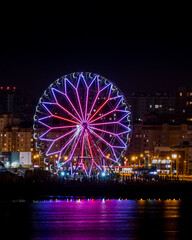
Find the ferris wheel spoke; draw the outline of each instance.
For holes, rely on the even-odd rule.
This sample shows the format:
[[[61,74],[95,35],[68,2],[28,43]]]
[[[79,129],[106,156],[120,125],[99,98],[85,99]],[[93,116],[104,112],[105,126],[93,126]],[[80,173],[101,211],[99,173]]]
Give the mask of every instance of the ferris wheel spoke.
[[[64,92],[65,96],[72,107],[73,109],[74,110],[81,121],[83,120],[82,117],[81,117],[76,109],[68,96],[67,92],[67,88],[66,83],[67,82],[71,85],[74,90],[76,91],[76,89],[74,85],[66,78],[64,79],[65,93]]]
[[[95,104],[98,99],[99,94],[107,88],[110,87],[107,99],[105,102],[109,100],[108,99],[111,93],[112,84],[111,83],[107,85],[100,90],[98,92],[95,98],[90,110],[88,115],[88,119],[86,119],[90,121],[91,118],[93,118],[93,116],[91,116],[91,114],[95,105]]]
[[[71,125],[67,126],[61,126],[55,127],[51,127],[52,130],[56,129],[60,129],[73,128],[77,128],[77,125]]]
[[[81,121],[77,118],[70,112],[63,107],[59,104],[57,105],[66,112],[80,123]]]
[[[51,129],[48,129],[46,132],[39,136],[39,139],[42,140],[42,137],[46,135]],[[51,139],[50,141],[52,141]]]
[[[116,160],[115,160],[111,158],[107,155],[105,155],[101,149],[102,148],[99,148],[101,153],[103,157],[107,160],[113,161],[115,164],[118,160],[113,148],[112,149],[113,154]]]
[[[68,101],[72,107],[73,109],[76,113],[80,120],[82,121],[82,118],[77,111],[70,99],[66,94],[66,97]]]
[[[64,112],[71,116],[71,117],[75,119],[79,122],[81,121],[69,111],[60,104],[59,103],[55,93],[56,92],[63,96],[64,97],[65,95],[61,92],[60,91],[53,88],[51,90],[55,100],[55,104],[53,101],[53,103],[51,102],[43,102],[43,104],[42,104],[51,115],[54,115],[53,110],[54,109],[50,110],[48,107],[48,106],[52,107],[50,106],[55,106],[62,109],[63,111]],[[54,111],[55,113],[55,108]]]
[[[89,121],[94,118],[95,115],[107,104],[110,99],[112,85],[110,84],[106,86],[110,86],[110,88],[108,94],[107,99],[96,111],[89,119]],[[102,91],[104,91],[102,90],[106,88],[106,87],[101,90]]]
[[[107,141],[99,135],[96,133],[95,134],[95,130],[94,132],[91,128],[90,130],[92,133],[93,134],[99,139],[112,148],[124,148],[124,146],[116,146],[112,145]]]
[[[41,121],[47,119],[53,116],[49,116],[47,117],[41,118],[38,120],[38,124],[39,123],[43,125],[48,128],[49,128],[51,127],[43,122]]]
[[[72,150],[75,144],[75,142],[78,136],[78,135],[76,132],[71,138],[63,147],[60,152],[62,155],[65,150],[65,148],[66,150],[70,143],[71,144],[73,141],[74,144],[72,144],[73,145]],[[72,160],[70,158],[63,163],[61,164],[63,165]]]
[[[74,147],[71,153],[70,154],[69,160],[67,161],[71,161],[76,150],[80,140],[84,131],[82,129],[81,135],[80,133],[77,139]]]
[[[120,110],[117,109],[122,99],[122,96],[119,101],[117,106],[112,110],[104,114],[103,114],[97,118],[92,120],[92,121],[89,122],[92,123],[99,120],[100,119],[112,113],[117,112],[126,112],[128,111]]]
[[[92,126],[99,126],[108,125],[112,125],[117,124],[117,125],[120,123],[116,122],[106,122],[104,123],[99,123],[93,124],[95,123],[91,124],[90,123],[90,128],[93,129],[103,132],[105,131],[106,132],[110,134],[112,134],[116,136],[117,136],[129,133],[131,132],[131,129],[129,127],[122,124],[124,128],[128,129],[127,130],[122,132],[116,133],[111,132],[104,130],[100,128],[94,127]]]
[[[97,126],[110,125],[118,124],[118,123],[116,120],[115,122],[111,121],[112,122],[106,122],[94,123],[90,123],[89,126]]]
[[[90,152],[92,160],[92,163],[94,163],[98,169],[99,168],[101,171],[102,169],[94,160],[93,151],[92,153],[91,144],[90,145],[91,138],[90,140],[88,136],[89,132],[87,131],[86,130],[86,134],[88,145]],[[93,149],[95,153],[96,157],[97,155],[94,148],[93,144],[92,142]],[[91,168],[90,171],[91,173]]]
[[[130,113],[128,113],[124,115],[119,121],[120,122],[125,118],[129,116]]]
[[[107,131],[103,129],[101,129],[94,127],[91,126],[90,128],[95,130],[98,131],[106,133],[114,136],[117,137],[118,134],[108,131]]]
[[[106,131],[106,130],[93,127],[91,127],[91,129],[95,129],[94,130],[106,133],[110,135],[112,135],[117,138],[118,138],[118,140],[122,143],[125,148],[126,146],[126,145],[119,136],[120,135],[109,131]]]
[[[64,97],[67,98],[68,101],[79,118],[78,121],[82,119],[81,118],[79,114],[74,106],[70,100],[67,94],[60,91],[54,88],[50,89],[52,90],[52,93],[56,102],[57,103],[62,107],[59,103],[55,93],[56,92],[60,94]],[[73,115],[73,118],[74,116],[76,120],[77,119],[73,114],[63,107],[66,111],[67,113],[68,111],[70,115]]]
[[[81,104],[78,91],[77,90],[76,88],[76,94],[79,106],[82,118],[84,121],[84,117]]]
[[[50,153],[51,148],[53,147],[56,142],[56,141],[60,140],[60,139],[65,137],[77,131],[75,130],[77,129],[73,129],[73,130],[59,137],[54,140],[53,141],[49,148],[48,149],[46,154],[49,155],[50,155],[55,153]],[[45,141],[47,141],[47,139],[42,139]],[[56,151],[59,152],[63,150],[61,150]]]
[[[79,122],[76,122],[72,120],[62,117],[55,115],[51,115],[55,118],[60,119],[65,121],[74,123],[78,125],[79,125]]]

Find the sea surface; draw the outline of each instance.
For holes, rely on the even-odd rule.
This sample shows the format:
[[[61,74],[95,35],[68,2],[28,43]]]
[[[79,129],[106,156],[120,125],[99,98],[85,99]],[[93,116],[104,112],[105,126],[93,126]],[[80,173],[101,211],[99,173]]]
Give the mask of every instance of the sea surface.
[[[52,200],[28,202],[24,201],[0,202],[0,240],[9,239],[39,239],[48,240],[67,239],[71,240],[74,239],[78,240],[95,239],[115,240],[128,239],[170,239],[192,239],[192,203],[179,200],[141,200],[118,200],[99,199],[101,200],[88,199],[82,200],[73,198],[64,200]]]

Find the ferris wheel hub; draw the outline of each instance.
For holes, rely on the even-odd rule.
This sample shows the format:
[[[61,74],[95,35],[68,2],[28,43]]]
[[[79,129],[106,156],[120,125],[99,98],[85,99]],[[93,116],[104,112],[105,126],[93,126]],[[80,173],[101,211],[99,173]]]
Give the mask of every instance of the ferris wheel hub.
[[[82,127],[86,129],[87,129],[88,123],[86,122],[82,122]]]

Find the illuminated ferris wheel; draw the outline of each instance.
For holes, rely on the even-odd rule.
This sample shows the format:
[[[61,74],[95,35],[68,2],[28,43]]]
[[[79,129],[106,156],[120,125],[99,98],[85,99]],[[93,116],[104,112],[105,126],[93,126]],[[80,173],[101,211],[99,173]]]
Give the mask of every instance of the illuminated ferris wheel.
[[[121,91],[117,88],[115,84],[101,76],[96,74],[85,72],[77,72],[62,77],[51,84],[41,97],[36,108],[36,112],[34,118],[34,128],[35,132],[34,137],[37,141],[37,145],[40,149],[40,155],[45,157],[45,161],[47,161],[58,170],[64,169],[73,175],[79,170],[83,171],[86,176],[91,176],[93,173],[109,171],[111,166],[116,164],[126,149],[130,140],[131,127],[130,112],[126,100]]]

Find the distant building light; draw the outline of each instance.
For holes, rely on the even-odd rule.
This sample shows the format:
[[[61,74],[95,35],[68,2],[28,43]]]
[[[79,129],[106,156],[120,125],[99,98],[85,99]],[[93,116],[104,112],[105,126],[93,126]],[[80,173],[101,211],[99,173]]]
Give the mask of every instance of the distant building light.
[[[179,94],[179,96],[182,96],[183,95],[181,91]]]

